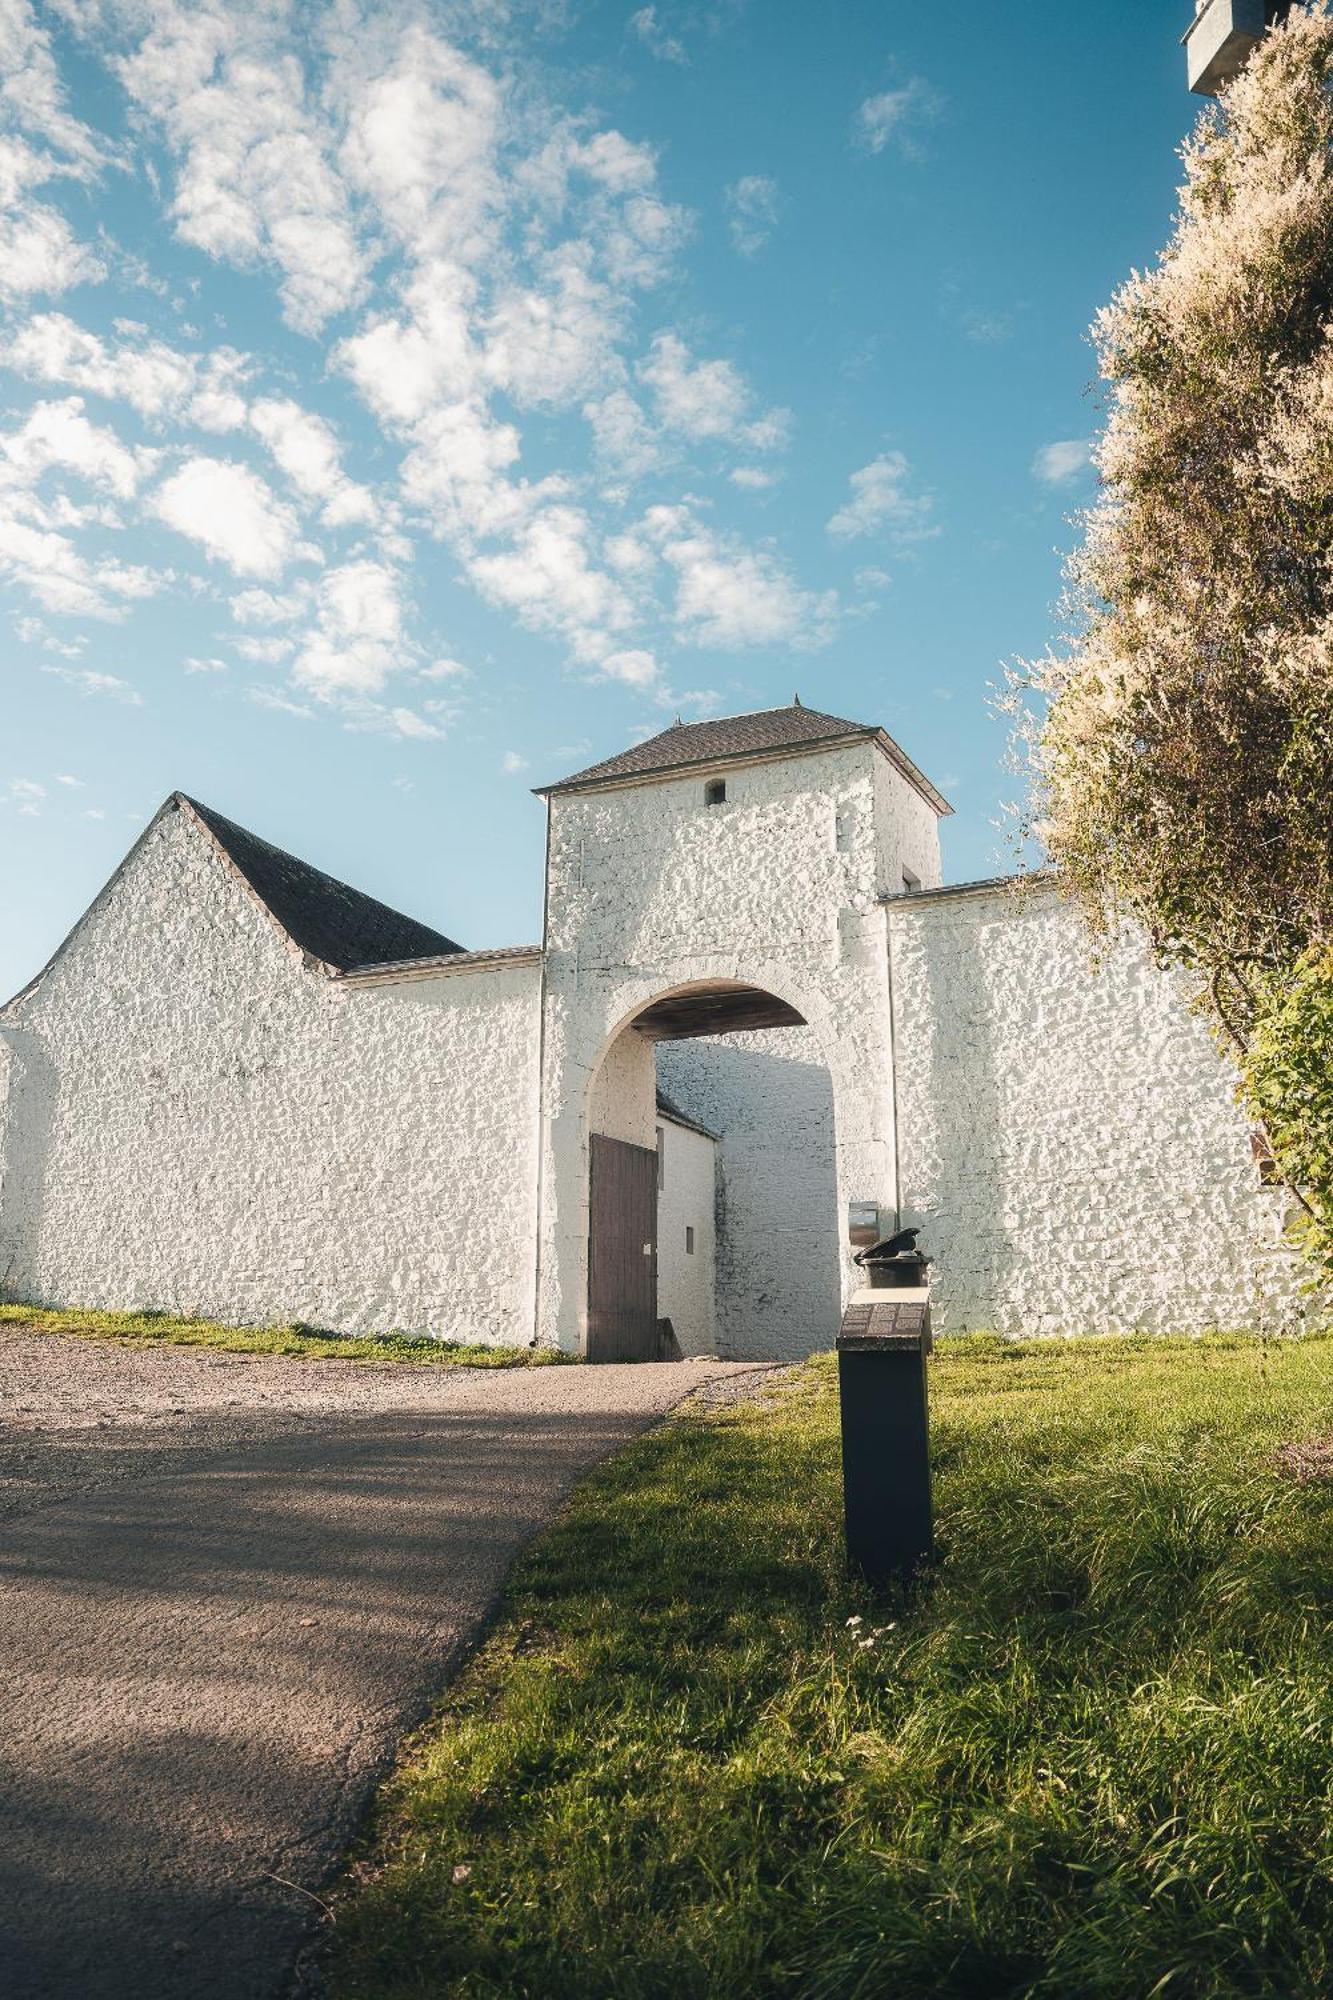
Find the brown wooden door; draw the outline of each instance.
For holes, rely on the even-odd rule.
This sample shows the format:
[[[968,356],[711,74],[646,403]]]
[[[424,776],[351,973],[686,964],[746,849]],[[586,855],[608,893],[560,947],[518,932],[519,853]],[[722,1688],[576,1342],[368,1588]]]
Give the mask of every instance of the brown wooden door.
[[[588,1327],[586,1357],[590,1362],[655,1360],[657,1352],[656,1290],[657,1270],[657,1152],[597,1134],[591,1138]]]

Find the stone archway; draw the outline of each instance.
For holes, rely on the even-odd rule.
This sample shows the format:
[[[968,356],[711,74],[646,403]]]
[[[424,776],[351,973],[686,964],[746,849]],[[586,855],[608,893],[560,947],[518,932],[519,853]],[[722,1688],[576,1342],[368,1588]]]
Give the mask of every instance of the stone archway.
[[[705,1053],[707,1084],[734,1108],[738,1090],[767,1098],[780,1120],[784,1093],[773,1084],[818,1076],[824,1094],[820,1141],[826,1149],[826,1169],[817,1216],[806,1209],[804,1249],[788,1243],[786,1261],[821,1271],[819,1309],[807,1311],[806,1351],[832,1337],[845,1284],[838,1217],[843,1179],[854,1191],[882,1186],[872,1119],[864,1104],[852,1106],[850,1139],[845,1135],[838,1074],[824,1041],[831,1028],[820,1002],[795,991],[789,981],[746,979],[731,973],[659,986],[636,980],[601,1017],[596,1044],[581,1063],[571,1060],[579,1026],[587,1028],[592,993],[584,986],[577,1015],[565,1018],[548,1048],[546,1145],[547,1196],[543,1206],[541,1291],[547,1326],[567,1352],[596,1352],[597,1340],[589,1341],[589,1302],[604,1305],[596,1261],[592,1191],[594,1138],[646,1153],[653,1150],[657,1095],[657,1054],[676,1055],[687,1044]],[[756,1219],[778,1214],[772,1171],[765,1199],[746,1202],[748,1246],[739,1252],[764,1297],[780,1279],[780,1261],[754,1251]],[[727,1352],[769,1352],[760,1335],[733,1337],[746,1314],[737,1306]],[[781,1046],[784,1037],[805,1037],[801,1054]],[[738,1066],[729,1080],[721,1077],[734,1049]],[[746,1135],[752,1164],[758,1143],[752,1128]],[[679,1061],[670,1066],[677,1091],[682,1087]],[[635,1249],[627,1225],[625,1255]],[[620,1162],[632,1174],[633,1160]],[[735,1304],[734,1283],[726,1295]]]
[[[659,1244],[658,1196],[667,1190],[655,1052],[662,1045],[807,1027],[803,1016],[789,1001],[750,982],[729,979],[692,982],[669,990],[635,1012],[610,1039],[589,1081],[587,1117],[588,1226],[583,1351],[588,1360],[650,1360],[664,1353],[659,1332],[671,1315],[661,1279],[674,1271],[674,1243]],[[710,1188],[706,1235],[712,1256],[716,1205]],[[666,1273],[659,1272],[659,1253],[667,1253]],[[690,1252],[694,1254],[694,1224],[690,1225]]]

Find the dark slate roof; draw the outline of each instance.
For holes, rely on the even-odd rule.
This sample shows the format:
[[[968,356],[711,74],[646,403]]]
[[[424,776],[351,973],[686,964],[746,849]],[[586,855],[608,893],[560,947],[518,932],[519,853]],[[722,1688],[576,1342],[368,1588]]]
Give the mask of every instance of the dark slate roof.
[[[845,720],[796,704],[785,707],[689,724],[679,722],[626,751],[542,789],[552,791],[622,776],[633,776],[745,754],[793,746],[822,739],[876,735],[874,727]]]
[[[540,797],[699,765],[736,760],[777,751],[861,738],[878,742],[904,774],[942,814],[952,808],[890,737],[877,726],[847,720],[795,703],[788,706],[702,722],[677,723],[636,746],[551,785],[538,788]]]
[[[709,1139],[718,1140],[718,1134],[678,1107],[659,1086],[656,1093],[656,1108],[658,1114]]]
[[[177,799],[194,814],[216,841],[232,865],[297,946],[322,963],[344,972],[370,964],[400,962],[461,952],[463,948],[446,936],[311,866],[184,794]]]

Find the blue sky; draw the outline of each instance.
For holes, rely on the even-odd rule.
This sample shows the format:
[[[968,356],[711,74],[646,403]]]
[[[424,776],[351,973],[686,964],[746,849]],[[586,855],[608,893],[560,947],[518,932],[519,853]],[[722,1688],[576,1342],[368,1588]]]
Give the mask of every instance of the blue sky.
[[[539,934],[543,812],[529,791],[672,721],[803,700],[890,729],[956,803],[945,837],[948,880],[1003,867],[1004,734],[984,699],[1004,660],[1043,649],[1097,418],[1087,324],[1118,281],[1164,241],[1191,104],[1177,41],[1188,10],[1137,0],[1106,7],[782,0],[291,5],[284,0],[0,0],[0,631],[0,987],[11,992],[42,962],[170,789],[179,787],[475,947]]]

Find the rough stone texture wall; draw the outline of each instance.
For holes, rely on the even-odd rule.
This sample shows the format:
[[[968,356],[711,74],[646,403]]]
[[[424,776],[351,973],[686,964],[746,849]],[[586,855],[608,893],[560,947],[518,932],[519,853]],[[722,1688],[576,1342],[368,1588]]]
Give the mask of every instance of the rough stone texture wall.
[[[1280,1239],[1281,1199],[1260,1185],[1226,1067],[1176,979],[1158,971],[1138,943],[1124,940],[1095,971],[1077,914],[1053,889],[906,900],[890,909],[903,1222],[922,1225],[922,1246],[934,1256],[935,1323],[948,1331],[984,1326],[1008,1333],[1197,1329],[1281,1322],[1298,1309],[1297,1272]]]
[[[659,1317],[669,1318],[685,1356],[716,1354],[715,1271],[716,1144],[713,1140],[663,1117],[658,1124],[662,1137],[658,1210],[657,1309]],[[694,1230],[694,1251],[687,1251],[686,1228]]]
[[[865,744],[728,769],[726,804],[707,808],[702,774],[553,799],[551,806],[540,1314],[543,1337],[577,1351],[583,1338],[586,1309],[588,1088],[611,1041],[652,1000],[695,982],[729,979],[750,982],[792,1003],[809,1025],[832,1076],[839,1197],[893,1201],[893,1146],[884,911],[875,900],[885,878],[899,880],[892,830],[884,823],[882,753]]]
[[[183,814],[160,820],[54,967],[3,1030],[9,1084],[0,1134],[0,1286],[9,1297],[88,1306],[160,1308],[250,1323],[299,1318],[345,1331],[398,1329],[480,1341],[527,1341],[532,1335],[539,984],[533,965],[358,990],[308,970]]]
[[[670,1099],[718,1134],[717,1352],[728,1357],[794,1360],[831,1345],[840,1318],[843,1221],[838,1201],[832,1079],[812,1030],[793,1028],[666,1044],[658,1052],[658,1071]]]
[[[940,822],[934,810],[914,788],[904,783],[887,759],[879,758],[875,766],[876,823],[879,843],[877,869],[880,894],[897,894],[904,889],[904,873],[909,871],[921,888],[934,888],[941,883]]]
[[[649,1149],[655,1144],[656,1080],[653,1047],[634,1028],[625,1028],[606,1052],[591,1086],[589,1104],[589,1133],[595,1133]]]

